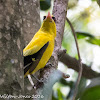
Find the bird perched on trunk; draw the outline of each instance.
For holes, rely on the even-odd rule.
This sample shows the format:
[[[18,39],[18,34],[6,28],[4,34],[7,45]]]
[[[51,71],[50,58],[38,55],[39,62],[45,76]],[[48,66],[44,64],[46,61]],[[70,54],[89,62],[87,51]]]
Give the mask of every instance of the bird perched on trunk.
[[[51,16],[49,11],[47,16],[44,16],[42,25],[41,26],[39,30],[34,36],[28,45],[23,49],[24,63],[24,77],[30,74],[30,75],[35,73],[36,72],[40,69],[44,67],[50,58],[53,52],[54,48],[54,43],[56,35],[56,30],[55,17]]]

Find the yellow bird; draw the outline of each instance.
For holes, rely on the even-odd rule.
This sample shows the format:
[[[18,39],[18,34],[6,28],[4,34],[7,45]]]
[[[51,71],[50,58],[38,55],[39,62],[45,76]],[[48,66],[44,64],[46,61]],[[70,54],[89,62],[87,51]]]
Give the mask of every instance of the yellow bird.
[[[44,67],[50,58],[53,52],[54,48],[55,39],[56,35],[56,30],[55,17],[51,16],[49,11],[47,16],[44,16],[42,25],[41,26],[39,30],[34,36],[28,45],[23,49],[24,63],[24,77],[28,75],[29,74],[33,74],[39,70],[40,69]]]

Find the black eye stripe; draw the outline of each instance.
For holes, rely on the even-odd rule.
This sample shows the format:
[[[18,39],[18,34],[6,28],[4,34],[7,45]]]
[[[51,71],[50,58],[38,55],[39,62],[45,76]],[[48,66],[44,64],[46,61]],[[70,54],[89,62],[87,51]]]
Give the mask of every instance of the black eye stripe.
[[[56,21],[55,17],[52,17],[52,18],[54,21],[55,23]],[[43,16],[43,21],[46,17],[47,16]]]
[[[56,23],[56,21],[55,17],[52,17],[52,18]]]
[[[43,21],[46,17],[47,16],[43,16]]]

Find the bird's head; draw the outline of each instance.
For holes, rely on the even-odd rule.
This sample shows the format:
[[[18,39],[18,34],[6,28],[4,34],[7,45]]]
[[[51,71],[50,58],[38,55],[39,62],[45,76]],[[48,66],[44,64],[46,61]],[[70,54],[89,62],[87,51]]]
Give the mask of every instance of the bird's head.
[[[44,31],[49,31],[47,32],[52,33],[52,31],[55,37],[56,35],[56,23],[55,25],[56,20],[54,16],[49,14],[51,13],[49,12],[48,11],[48,15],[43,17],[43,22],[41,27],[42,27]]]
[[[46,22],[55,23],[56,21],[55,17],[52,15],[51,16],[49,11],[48,14],[48,15],[43,17],[43,21]]]

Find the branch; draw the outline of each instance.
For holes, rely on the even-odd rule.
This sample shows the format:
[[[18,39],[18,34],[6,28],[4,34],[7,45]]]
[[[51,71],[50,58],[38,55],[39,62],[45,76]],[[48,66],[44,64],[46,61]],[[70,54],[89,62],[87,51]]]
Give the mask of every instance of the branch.
[[[71,68],[78,72],[79,72],[79,67],[78,60],[72,57],[67,54],[65,54],[58,60],[65,64],[68,68]],[[82,64],[83,68],[83,71],[82,76],[86,78],[91,79],[96,77],[100,77],[100,73],[98,73],[92,70],[91,67],[92,66],[87,66],[86,64]]]

